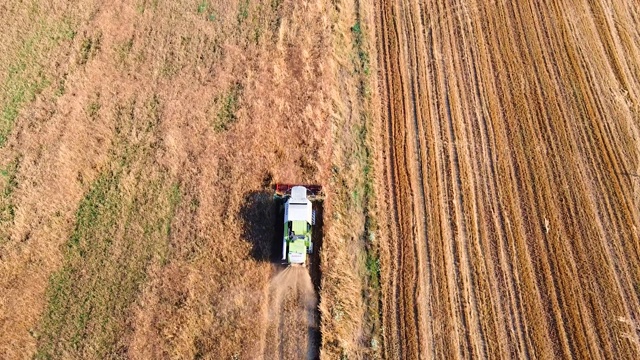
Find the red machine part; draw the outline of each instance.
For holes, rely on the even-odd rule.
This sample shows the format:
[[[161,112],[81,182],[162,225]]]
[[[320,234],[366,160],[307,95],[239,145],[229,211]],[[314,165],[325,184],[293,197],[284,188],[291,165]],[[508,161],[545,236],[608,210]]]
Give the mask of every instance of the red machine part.
[[[309,184],[275,184],[275,194],[279,196],[285,196],[290,195],[291,189],[295,186],[304,186],[308,192],[308,196],[314,198],[323,196],[322,187],[321,185]]]

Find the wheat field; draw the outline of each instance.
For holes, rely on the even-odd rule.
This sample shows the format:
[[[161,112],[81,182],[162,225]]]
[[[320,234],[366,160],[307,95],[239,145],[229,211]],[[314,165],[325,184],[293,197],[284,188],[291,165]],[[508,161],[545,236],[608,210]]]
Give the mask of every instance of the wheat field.
[[[299,1],[200,0],[56,1],[6,1],[0,4],[0,249],[0,358],[77,359],[129,358],[286,359],[441,359],[464,358],[537,359],[634,359],[640,357],[640,59],[640,4],[634,0],[516,1],[495,0]],[[281,213],[272,193],[275,183],[320,183],[326,194],[316,235],[316,250],[307,269],[284,269],[278,262]]]

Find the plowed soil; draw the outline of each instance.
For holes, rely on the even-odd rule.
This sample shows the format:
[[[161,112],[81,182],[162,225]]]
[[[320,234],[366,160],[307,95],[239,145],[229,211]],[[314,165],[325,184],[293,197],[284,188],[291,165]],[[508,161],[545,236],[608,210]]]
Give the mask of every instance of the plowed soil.
[[[380,200],[391,211],[381,219],[384,350],[385,358],[507,358],[631,359],[640,356],[638,326],[640,319],[640,202],[640,111],[640,7],[638,1],[552,1],[402,0],[377,3],[376,31],[383,112],[377,130],[383,143],[378,161]]]

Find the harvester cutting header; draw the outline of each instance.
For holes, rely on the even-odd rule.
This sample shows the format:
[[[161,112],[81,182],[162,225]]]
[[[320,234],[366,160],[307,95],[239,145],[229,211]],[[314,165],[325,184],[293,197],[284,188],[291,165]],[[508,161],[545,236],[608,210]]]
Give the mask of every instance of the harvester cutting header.
[[[280,198],[286,201],[284,205],[284,228],[282,252],[282,260],[287,262],[290,265],[306,265],[307,255],[313,253],[312,231],[316,221],[316,212],[313,208],[312,201],[321,200],[324,198],[321,186],[315,185],[284,185],[280,184],[276,186],[275,197]]]

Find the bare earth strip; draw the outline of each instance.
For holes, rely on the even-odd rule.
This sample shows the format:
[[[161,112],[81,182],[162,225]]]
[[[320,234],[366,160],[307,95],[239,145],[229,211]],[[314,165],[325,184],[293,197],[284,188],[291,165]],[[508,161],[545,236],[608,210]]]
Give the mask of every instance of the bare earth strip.
[[[640,222],[638,198],[640,140],[638,96],[640,89],[640,34],[636,25],[640,15],[636,1],[576,1],[561,3],[549,1],[382,1],[376,10],[376,29],[382,110],[376,130],[384,146],[376,163],[382,170],[378,179],[379,202],[390,209],[388,217],[380,219],[385,358],[638,358],[639,354],[640,243],[637,231]]]
[[[266,331],[263,349],[264,359],[317,358],[317,351],[319,344],[314,343],[314,337],[310,336],[311,330],[317,326],[315,311],[317,300],[309,272],[306,268],[298,267],[287,267],[272,278],[269,288],[268,305],[265,314]]]

